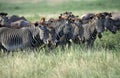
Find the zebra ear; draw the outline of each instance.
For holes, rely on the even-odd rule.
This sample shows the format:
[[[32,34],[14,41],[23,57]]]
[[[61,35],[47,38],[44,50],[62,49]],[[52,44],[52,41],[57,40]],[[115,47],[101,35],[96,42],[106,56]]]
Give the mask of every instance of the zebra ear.
[[[35,22],[34,25],[37,26],[39,25],[38,22]]]
[[[9,15],[7,14],[9,13],[5,13],[5,16]]]
[[[110,11],[109,16],[112,17],[112,13]]]
[[[59,20],[60,19],[63,17],[59,16]]]
[[[7,13],[1,12],[0,15],[3,16],[7,16],[9,14]]]
[[[103,16],[102,13],[96,13],[95,16],[99,18]]]
[[[79,19],[79,20],[83,25],[82,19]]]
[[[45,22],[45,17],[43,17],[40,19],[40,23],[43,25]]]
[[[67,10],[65,13],[66,14],[68,14]]]

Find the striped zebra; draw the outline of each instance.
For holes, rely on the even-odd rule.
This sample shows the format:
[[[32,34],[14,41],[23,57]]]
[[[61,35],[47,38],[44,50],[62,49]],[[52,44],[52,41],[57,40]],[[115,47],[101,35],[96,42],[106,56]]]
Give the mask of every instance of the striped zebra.
[[[42,45],[43,43],[48,44],[49,36],[50,33],[49,32],[45,26],[40,26],[38,27],[32,28],[28,27],[24,27],[20,29],[13,29],[5,27],[1,27],[0,30],[0,48],[4,50],[11,51],[15,50],[16,49],[32,48],[37,47]]]

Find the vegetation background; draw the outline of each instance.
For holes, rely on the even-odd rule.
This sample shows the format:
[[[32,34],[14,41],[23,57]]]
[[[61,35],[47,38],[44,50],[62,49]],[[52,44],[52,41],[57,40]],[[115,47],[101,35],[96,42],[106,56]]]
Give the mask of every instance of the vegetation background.
[[[120,33],[118,30],[117,34],[112,34],[111,32],[107,31],[103,33],[103,37],[102,39],[98,39],[95,41],[95,45],[93,49],[87,49],[83,47],[85,46],[74,44],[72,44],[72,45],[69,49],[67,48],[64,50],[59,47],[55,49],[48,52],[47,53],[45,49],[40,49],[40,48],[36,51],[31,51],[27,50],[23,51],[17,51],[13,52],[8,55],[7,55],[1,51],[0,54],[0,78],[120,78]],[[53,18],[58,18],[59,14],[68,11],[74,12],[72,13],[80,16],[86,13],[99,12],[106,12],[104,11],[111,12],[120,12],[120,0],[0,0],[0,12],[6,12],[10,15],[17,15],[26,17],[28,20],[32,22],[37,21],[42,17],[46,17],[48,19],[52,17]]]

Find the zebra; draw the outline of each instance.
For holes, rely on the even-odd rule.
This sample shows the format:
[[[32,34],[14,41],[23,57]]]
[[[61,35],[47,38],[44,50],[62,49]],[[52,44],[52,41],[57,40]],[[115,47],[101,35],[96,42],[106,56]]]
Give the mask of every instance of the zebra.
[[[39,26],[37,27],[32,28],[30,27],[24,27],[20,29],[14,29],[5,27],[1,27],[0,30],[0,48],[6,51],[12,51],[17,49],[21,49],[30,48],[38,47],[45,43],[46,44],[48,44],[49,36],[50,33],[49,32],[45,26]]]

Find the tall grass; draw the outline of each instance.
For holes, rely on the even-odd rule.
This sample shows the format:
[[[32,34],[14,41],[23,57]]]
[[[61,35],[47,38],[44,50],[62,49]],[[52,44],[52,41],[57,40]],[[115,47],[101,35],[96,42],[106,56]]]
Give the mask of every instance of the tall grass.
[[[21,51],[12,53],[8,55],[2,54],[1,53],[0,62],[0,77],[3,78],[74,78],[96,78],[119,78],[120,76],[120,52],[114,52],[110,50],[107,50],[103,48],[89,49],[81,48],[80,46],[76,45],[74,46],[73,46],[68,49],[63,50],[59,48],[56,49],[52,51],[49,52],[51,53],[47,53],[43,50],[39,50],[35,52],[30,51],[28,52],[23,52]]]
[[[95,45],[93,49],[87,49],[83,46],[78,45],[76,44],[72,44],[71,48],[67,48],[63,49],[59,47],[55,49],[50,51],[46,51],[45,49],[41,49],[39,48],[35,51],[27,50],[29,51],[18,51],[12,52],[8,54],[1,51],[0,54],[0,78],[120,78],[120,31],[116,34],[112,34],[112,33],[108,31],[104,33],[103,32],[103,37],[102,39],[98,39],[95,41]],[[30,21],[35,21],[40,19],[40,17],[45,16],[46,18],[55,17],[53,18],[58,17],[59,14],[66,11],[72,11],[74,15],[75,14],[80,16],[81,15],[85,13],[92,12],[97,12],[110,11],[108,12],[115,11],[120,11],[120,4],[119,6],[120,1],[118,0],[68,0],[59,4],[52,3],[48,1],[50,0],[41,0],[37,2],[25,2],[29,0],[20,0],[24,2],[14,2],[17,0],[1,0],[0,3],[0,11],[2,11],[6,12],[10,15],[14,14],[19,15],[24,15]]]
[[[119,42],[120,37],[120,33],[118,31],[118,33],[114,35],[109,32],[105,32],[107,33],[104,33],[103,39],[102,41],[98,39],[95,42],[95,47],[91,48],[93,49],[88,49],[81,45],[75,44],[71,44],[73,45],[69,48],[65,47],[65,49],[60,48],[62,47],[57,47],[56,49],[48,51],[47,50],[38,48],[36,51],[30,51],[32,50],[24,51],[20,51],[12,52],[8,54],[0,52],[0,77],[3,78],[119,78],[120,76],[120,45],[119,47],[120,40]]]

